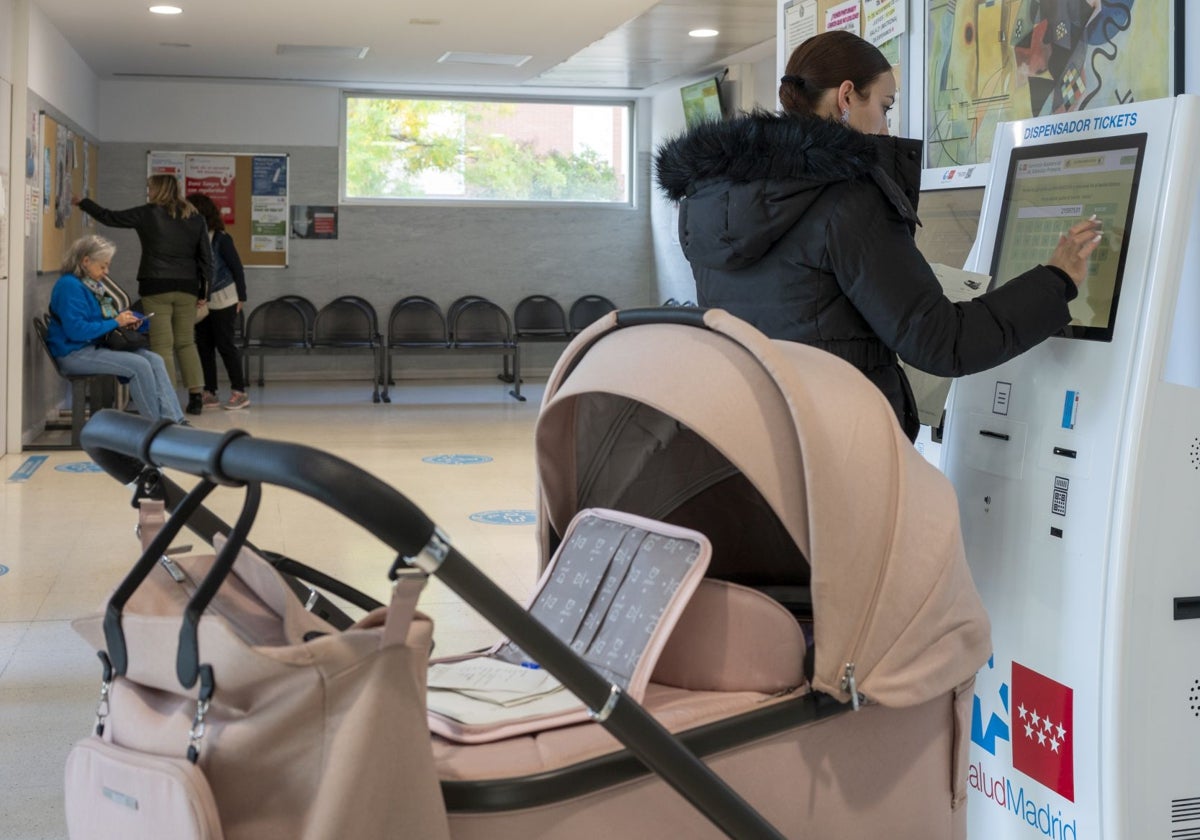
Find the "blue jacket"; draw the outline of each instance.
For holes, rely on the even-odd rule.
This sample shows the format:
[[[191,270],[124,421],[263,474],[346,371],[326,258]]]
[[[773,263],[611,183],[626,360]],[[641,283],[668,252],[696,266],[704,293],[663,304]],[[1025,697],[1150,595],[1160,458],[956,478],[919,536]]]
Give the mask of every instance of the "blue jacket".
[[[104,318],[99,302],[93,292],[85,286],[81,279],[72,274],[63,274],[56,282],[51,295],[50,306],[51,316],[47,332],[47,341],[52,355],[58,359],[89,345],[96,345],[103,336],[118,327],[117,320]]]
[[[232,236],[224,231],[216,231],[212,237],[213,277],[208,290],[209,295],[226,287],[231,284],[236,284],[238,300],[244,303],[247,299],[244,268],[236,249]]]

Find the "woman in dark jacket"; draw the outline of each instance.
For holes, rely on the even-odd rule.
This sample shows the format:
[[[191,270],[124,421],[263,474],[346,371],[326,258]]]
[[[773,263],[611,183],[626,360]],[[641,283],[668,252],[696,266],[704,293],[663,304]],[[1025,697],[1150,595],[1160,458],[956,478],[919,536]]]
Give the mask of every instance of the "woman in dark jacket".
[[[220,406],[228,410],[238,410],[249,406],[250,401],[245,389],[242,354],[235,338],[236,319],[247,299],[244,268],[231,235],[227,232],[218,207],[207,194],[193,193],[186,197],[205,220],[210,238],[214,268],[207,301],[208,314],[195,325],[196,342],[204,377],[203,404],[204,408]],[[222,403],[217,396],[217,352],[221,357],[232,388],[229,402]]]
[[[680,206],[679,239],[694,272],[699,305],[722,308],[749,322],[772,338],[796,341],[822,348],[854,364],[885,393],[910,439],[919,431],[915,401],[898,359],[936,376],[961,376],[1003,363],[1061,330],[1071,320],[1067,305],[1086,276],[1088,257],[1099,242],[1099,220],[1083,220],[1064,233],[1049,260],[970,302],[952,303],[913,241],[920,174],[920,142],[887,137],[886,114],[895,102],[896,86],[890,65],[878,48],[847,32],[827,32],[807,40],[793,51],[779,88],[783,114],[750,113],[726,122],[707,122],[662,145],[656,155],[658,185]]]
[[[153,175],[148,178],[148,204],[120,211],[107,210],[88,198],[73,202],[103,225],[135,229],[142,249],[137,276],[143,311],[154,313],[150,330],[150,348],[164,358],[171,381],[175,382],[173,356],[177,356],[189,397],[187,413],[201,414],[203,376],[194,336],[197,305],[205,298],[212,273],[212,258],[206,225],[193,206],[182,198],[176,177],[169,175]]]

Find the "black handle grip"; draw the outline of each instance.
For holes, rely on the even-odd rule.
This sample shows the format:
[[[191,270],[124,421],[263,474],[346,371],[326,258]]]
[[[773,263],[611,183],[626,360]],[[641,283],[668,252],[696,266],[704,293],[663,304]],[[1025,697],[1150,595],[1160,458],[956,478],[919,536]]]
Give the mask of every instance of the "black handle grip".
[[[642,308],[621,309],[617,313],[617,326],[621,328],[651,324],[674,324],[709,329],[703,320],[708,308],[688,307],[646,307]]]
[[[223,484],[261,483],[278,485],[301,493],[325,504],[366,529],[406,558],[416,556],[428,545],[435,529],[434,523],[406,497],[377,478],[342,459],[325,452],[297,444],[255,439],[247,435],[233,437],[171,424],[164,425],[112,410],[98,412],[83,428],[80,440],[91,459],[124,484],[135,479],[145,464],[179,470]]]

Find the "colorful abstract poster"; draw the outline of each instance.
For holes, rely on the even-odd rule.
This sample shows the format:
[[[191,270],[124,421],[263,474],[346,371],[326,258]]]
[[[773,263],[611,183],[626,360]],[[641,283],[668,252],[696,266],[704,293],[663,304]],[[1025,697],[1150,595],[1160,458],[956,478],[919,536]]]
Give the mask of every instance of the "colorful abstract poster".
[[[1099,108],[1171,96],[1173,55],[1172,28],[1174,0],[929,0],[927,8],[927,91],[925,125],[926,169],[966,168],[989,161],[996,127],[1002,122]]]

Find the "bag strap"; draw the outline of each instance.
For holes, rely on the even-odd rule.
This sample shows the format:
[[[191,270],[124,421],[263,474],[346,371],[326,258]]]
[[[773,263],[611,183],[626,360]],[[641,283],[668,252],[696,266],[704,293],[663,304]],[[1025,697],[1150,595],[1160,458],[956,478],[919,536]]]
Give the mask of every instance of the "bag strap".
[[[238,555],[244,546],[250,529],[258,512],[261,499],[261,484],[256,482],[246,484],[246,496],[241,513],[209,570],[186,605],[180,630],[176,666],[176,674],[182,686],[189,688],[194,686],[202,668],[198,646],[198,625],[202,615],[233,567]]]
[[[380,644],[381,649],[406,642],[418,599],[425,585],[428,576],[418,568],[400,571],[393,585],[392,597],[388,607],[385,625]]]
[[[167,520],[164,500],[141,498],[138,505],[139,517],[137,532],[142,544],[142,550],[147,551],[153,540],[161,530]]]

